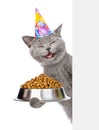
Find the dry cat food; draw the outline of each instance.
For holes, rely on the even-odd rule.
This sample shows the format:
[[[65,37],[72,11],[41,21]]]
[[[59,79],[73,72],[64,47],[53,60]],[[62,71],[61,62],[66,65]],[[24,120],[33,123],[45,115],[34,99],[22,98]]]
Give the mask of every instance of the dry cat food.
[[[42,74],[38,75],[40,76],[34,78],[29,81],[25,82],[22,86],[21,84],[21,88],[34,89],[39,89],[52,88],[58,88],[62,87],[62,84],[58,81],[52,78],[47,76],[48,75]]]

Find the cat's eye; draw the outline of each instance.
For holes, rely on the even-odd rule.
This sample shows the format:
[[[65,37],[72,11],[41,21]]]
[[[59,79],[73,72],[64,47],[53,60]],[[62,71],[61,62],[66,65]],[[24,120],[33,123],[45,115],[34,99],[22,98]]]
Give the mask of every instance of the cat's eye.
[[[44,46],[42,45],[38,46],[41,48]]]
[[[49,44],[51,44],[55,43],[55,41],[53,41]]]

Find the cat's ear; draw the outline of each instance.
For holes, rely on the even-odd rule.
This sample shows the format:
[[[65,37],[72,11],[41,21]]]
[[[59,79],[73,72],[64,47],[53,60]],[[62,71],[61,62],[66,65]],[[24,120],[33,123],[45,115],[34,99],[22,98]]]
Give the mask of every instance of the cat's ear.
[[[62,23],[58,28],[54,30],[54,34],[55,33],[60,35],[62,27]]]
[[[31,43],[34,38],[35,37],[27,36],[23,36],[22,38],[23,40],[29,48],[31,47]]]

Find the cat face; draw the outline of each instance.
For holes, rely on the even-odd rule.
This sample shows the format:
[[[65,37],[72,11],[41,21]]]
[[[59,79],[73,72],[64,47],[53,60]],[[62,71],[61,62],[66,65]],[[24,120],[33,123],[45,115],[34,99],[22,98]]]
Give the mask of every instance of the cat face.
[[[54,33],[48,36],[40,38],[35,38],[27,36],[23,37],[24,42],[25,42],[30,49],[30,53],[34,59],[35,59],[40,63],[45,66],[46,65],[50,65],[55,64],[61,61],[64,56],[66,51],[65,48],[65,44],[60,35],[60,33],[62,25],[58,27],[54,32]]]

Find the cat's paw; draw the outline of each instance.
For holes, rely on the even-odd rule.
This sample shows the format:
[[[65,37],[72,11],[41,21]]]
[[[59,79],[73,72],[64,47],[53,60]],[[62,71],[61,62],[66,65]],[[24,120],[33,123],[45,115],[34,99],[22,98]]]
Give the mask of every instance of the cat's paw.
[[[72,97],[72,87],[70,86],[66,87],[65,89],[67,96]]]
[[[39,100],[39,99],[34,97],[34,98],[31,99],[29,103],[30,103],[30,106],[34,108],[40,108],[41,107],[46,103]]]

